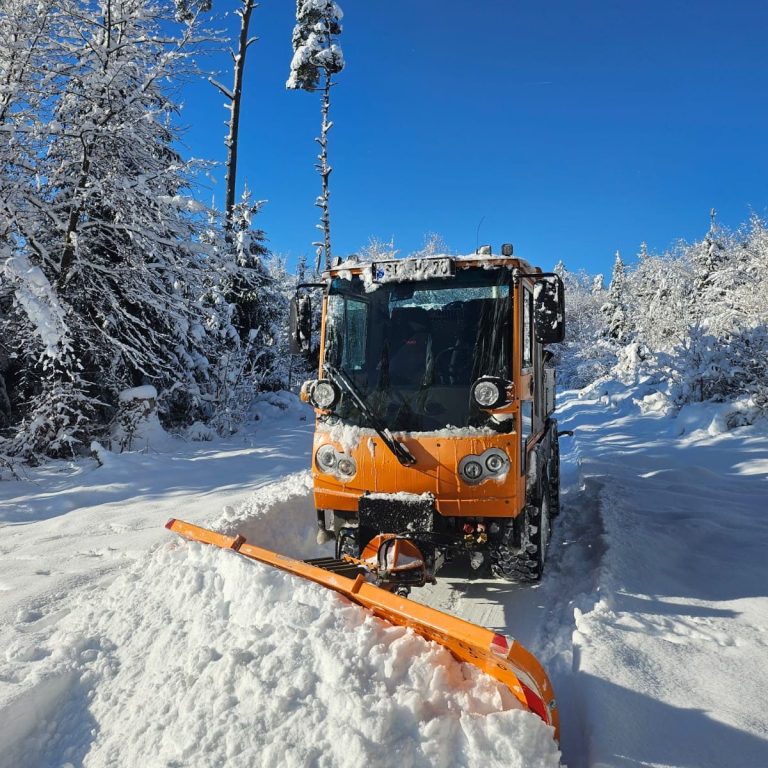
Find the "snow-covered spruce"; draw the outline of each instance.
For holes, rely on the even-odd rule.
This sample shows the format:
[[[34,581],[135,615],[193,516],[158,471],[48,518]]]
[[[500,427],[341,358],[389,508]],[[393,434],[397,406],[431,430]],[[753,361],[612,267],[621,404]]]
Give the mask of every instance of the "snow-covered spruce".
[[[294,53],[290,67],[290,74],[286,84],[287,89],[313,91],[322,90],[321,127],[320,135],[316,140],[321,148],[316,168],[322,179],[322,190],[316,201],[316,206],[321,209],[321,220],[317,227],[323,234],[323,241],[314,243],[317,255],[316,270],[318,272],[323,255],[325,268],[331,265],[330,193],[329,180],[332,169],[328,160],[328,134],[333,125],[330,119],[331,93],[334,75],[338,74],[345,66],[343,53],[337,41],[342,30],[341,21],[343,14],[339,5],[333,0],[297,0],[296,19],[292,40]]]

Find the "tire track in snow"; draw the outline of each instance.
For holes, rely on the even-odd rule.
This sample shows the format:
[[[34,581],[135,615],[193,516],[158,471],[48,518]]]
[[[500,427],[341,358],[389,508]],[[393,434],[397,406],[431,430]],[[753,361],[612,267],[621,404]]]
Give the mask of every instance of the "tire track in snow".
[[[577,612],[587,613],[598,601],[597,583],[606,548],[600,502],[603,484],[601,478],[583,475],[577,436],[573,437],[570,446],[562,445],[561,512],[554,522],[544,576],[540,584],[520,585],[496,579],[473,576],[466,562],[452,563],[438,574],[438,584],[412,593],[412,598],[472,622],[512,636],[533,652],[546,668],[554,686],[561,717],[561,746],[564,762],[573,768],[584,765],[585,749],[584,724],[578,682],[578,651],[573,642]]]

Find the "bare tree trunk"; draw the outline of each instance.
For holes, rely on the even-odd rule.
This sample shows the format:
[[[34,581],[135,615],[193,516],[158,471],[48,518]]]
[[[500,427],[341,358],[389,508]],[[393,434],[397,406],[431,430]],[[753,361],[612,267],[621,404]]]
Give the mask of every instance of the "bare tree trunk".
[[[326,270],[331,266],[331,245],[329,200],[330,196],[329,185],[329,178],[333,168],[328,163],[328,134],[333,124],[329,121],[330,99],[330,91],[332,84],[332,77],[330,72],[326,70],[323,92],[321,134],[317,141],[321,148],[318,157],[319,162],[316,166],[321,176],[322,182],[322,194],[316,199],[316,204],[321,210],[321,222],[317,227],[323,231],[323,243],[317,243],[318,249],[318,263],[321,252],[324,252],[324,261]]]
[[[84,139],[80,138],[83,144],[83,154],[81,164],[81,174],[74,191],[71,208],[64,237],[64,244],[57,282],[57,288],[60,292],[66,284],[72,266],[74,262],[77,233],[84,205],[84,199],[78,200],[79,195],[83,194],[87,183],[90,169],[90,160],[89,149]]]
[[[225,214],[227,230],[231,228],[236,192],[239,128],[245,63],[247,50],[258,38],[248,38],[251,13],[259,4],[253,0],[243,0],[243,7],[236,12],[241,18],[241,24],[238,42],[237,52],[231,51],[234,64],[233,87],[231,91],[212,79],[208,79],[229,100],[230,118],[228,122],[229,132],[225,143],[227,150],[225,192]]]

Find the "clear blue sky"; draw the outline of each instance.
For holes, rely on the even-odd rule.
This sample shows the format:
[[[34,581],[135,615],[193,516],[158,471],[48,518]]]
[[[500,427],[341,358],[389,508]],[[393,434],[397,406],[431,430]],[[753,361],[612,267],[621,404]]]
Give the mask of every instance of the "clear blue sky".
[[[425,232],[438,232],[456,252],[474,251],[479,221],[481,243],[514,242],[516,253],[547,268],[562,258],[569,268],[608,272],[616,248],[630,261],[644,239],[652,250],[662,250],[677,238],[696,239],[707,230],[710,207],[717,207],[720,222],[734,227],[754,212],[768,214],[768,2],[591,1],[519,2],[512,0],[339,0],[346,15],[341,42],[347,62],[333,94],[333,129],[330,136],[333,255],[353,253],[372,236],[394,241],[404,254],[421,246]],[[257,197],[269,200],[257,223],[267,231],[270,247],[294,263],[301,251],[311,255],[318,213],[312,204],[321,184],[314,167],[320,96],[284,90],[292,50],[290,41],[295,5],[294,0],[264,0],[253,16],[253,32],[261,38],[248,55],[238,183],[247,182]],[[222,97],[203,81],[185,92],[186,145],[197,156],[224,160]],[[213,0],[219,13],[234,6],[233,0]],[[223,182],[206,192],[223,201]]]

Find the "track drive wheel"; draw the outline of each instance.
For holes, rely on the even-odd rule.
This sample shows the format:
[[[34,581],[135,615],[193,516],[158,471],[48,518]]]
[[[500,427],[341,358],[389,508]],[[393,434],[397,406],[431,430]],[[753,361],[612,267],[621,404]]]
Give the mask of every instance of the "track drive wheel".
[[[509,524],[503,534],[501,544],[493,554],[492,572],[495,576],[522,583],[532,583],[540,580],[543,573],[545,559],[550,537],[550,483],[546,477],[542,484],[543,494],[539,506],[526,505],[524,527],[519,548],[513,548],[512,544],[514,533],[513,523]]]

